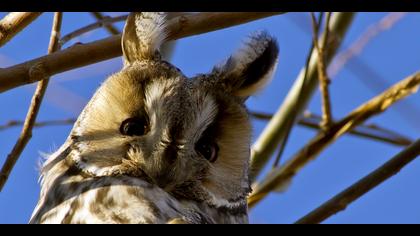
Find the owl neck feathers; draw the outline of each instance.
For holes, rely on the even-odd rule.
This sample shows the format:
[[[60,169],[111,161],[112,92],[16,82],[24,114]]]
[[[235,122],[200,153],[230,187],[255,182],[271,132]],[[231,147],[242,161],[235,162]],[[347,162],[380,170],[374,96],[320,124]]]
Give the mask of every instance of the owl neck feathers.
[[[228,200],[223,198],[219,198],[209,191],[207,191],[207,194],[208,198],[204,201],[211,207],[216,208],[220,210],[224,210],[230,212],[230,213],[245,214],[247,213],[247,205],[246,196],[240,195],[235,199],[232,199]]]
[[[247,215],[247,197],[249,190],[248,188],[244,189],[241,193],[239,193],[235,196],[229,199],[224,198],[217,195],[208,189],[204,187],[200,184],[194,183],[187,183],[183,185],[178,187],[169,194],[173,195],[173,196],[180,201],[184,202],[188,202],[192,200],[198,202],[211,209],[215,209],[220,212],[224,212],[228,213],[232,215]]]

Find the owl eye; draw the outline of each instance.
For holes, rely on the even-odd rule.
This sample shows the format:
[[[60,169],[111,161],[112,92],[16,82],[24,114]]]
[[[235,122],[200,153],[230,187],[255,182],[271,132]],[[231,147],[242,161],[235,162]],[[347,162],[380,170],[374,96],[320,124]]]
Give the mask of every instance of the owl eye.
[[[217,144],[213,142],[209,142],[206,140],[201,140],[198,142],[197,143],[195,148],[197,152],[198,152],[206,159],[210,162],[214,162],[217,160],[219,147],[218,146]]]
[[[137,117],[133,117],[127,119],[123,121],[120,127],[120,133],[124,135],[131,136],[138,136],[145,135],[148,131],[147,120],[144,118]]]

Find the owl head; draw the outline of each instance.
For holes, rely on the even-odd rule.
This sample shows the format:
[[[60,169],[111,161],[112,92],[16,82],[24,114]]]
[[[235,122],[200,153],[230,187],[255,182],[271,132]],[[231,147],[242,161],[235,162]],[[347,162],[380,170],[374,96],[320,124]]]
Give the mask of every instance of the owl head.
[[[209,203],[215,205],[233,204],[239,200],[243,201],[251,189],[248,179],[248,165],[250,154],[251,126],[245,105],[246,99],[269,81],[276,65],[278,54],[277,42],[265,32],[254,33],[245,44],[222,64],[217,66],[209,73],[188,78],[175,66],[161,59],[159,48],[165,42],[167,35],[167,27],[166,15],[162,13],[131,13],[127,19],[122,38],[122,46],[124,65],[123,69],[109,77],[96,92],[79,117],[70,135],[71,151],[68,157],[72,165],[88,177],[118,176],[122,175],[142,179],[161,188],[175,197]]]

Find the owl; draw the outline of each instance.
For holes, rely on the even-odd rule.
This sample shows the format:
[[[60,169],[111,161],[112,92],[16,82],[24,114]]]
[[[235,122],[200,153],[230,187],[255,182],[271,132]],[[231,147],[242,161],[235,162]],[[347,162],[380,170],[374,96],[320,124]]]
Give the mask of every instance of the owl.
[[[245,103],[248,97],[260,89],[269,81],[276,66],[279,51],[276,40],[264,31],[252,34],[240,49],[210,72],[188,78],[175,66],[162,59],[159,49],[168,37],[166,13],[130,13],[125,25],[122,37],[122,46],[124,65],[120,71],[112,75],[100,86],[79,116],[66,141],[56,152],[50,155],[41,170],[41,189],[39,201],[29,223],[248,223],[247,204],[246,199],[251,190],[248,178],[251,135],[252,131]]]

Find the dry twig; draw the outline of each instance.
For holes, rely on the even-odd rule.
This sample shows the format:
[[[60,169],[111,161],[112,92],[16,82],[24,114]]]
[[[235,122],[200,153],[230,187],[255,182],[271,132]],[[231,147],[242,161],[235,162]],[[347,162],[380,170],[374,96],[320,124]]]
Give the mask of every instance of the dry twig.
[[[15,145],[10,153],[7,158],[1,170],[0,175],[0,191],[1,191],[9,176],[15,164],[26,145],[29,141],[32,136],[32,129],[36,120],[37,115],[50,78],[46,77],[39,82],[35,92],[32,98],[31,104],[28,111],[24,124],[23,128],[19,137]],[[58,41],[60,37],[60,33],[62,18],[62,12],[56,12],[54,16],[53,24],[51,34],[48,50],[48,53],[52,53],[59,49],[59,45]]]
[[[106,27],[112,25],[110,24],[114,23],[127,20],[128,15],[121,15],[123,16],[112,17],[106,16],[96,22],[82,27],[63,36],[59,41],[59,42],[61,46],[65,44],[71,40],[77,37],[86,33],[102,27]],[[115,35],[117,34],[113,34],[111,35]]]
[[[35,82],[47,77],[73,69],[116,57],[122,54],[120,43],[121,39],[121,35],[113,36],[87,44],[77,44],[64,50],[4,69],[0,69],[0,93],[16,87]],[[206,13],[189,14],[180,16],[173,19],[168,22],[168,40],[172,40],[205,33],[245,23],[259,19],[280,14],[279,12],[275,12],[217,13],[206,12]]]
[[[390,29],[406,15],[406,13],[389,13],[378,22],[373,24],[353,43],[342,52],[339,52],[328,68],[328,73],[332,80],[346,64],[349,70],[364,84],[375,93],[378,93],[384,90],[389,86],[377,71],[368,64],[361,58],[356,56],[364,49],[368,42],[377,37],[380,33]],[[417,117],[419,117],[418,113],[409,101],[405,100],[399,106],[395,106],[396,114],[398,115],[410,124],[414,128],[418,129],[419,125]],[[306,34],[311,34],[307,26],[306,21],[296,15],[290,14],[287,18],[291,20],[297,26]]]
[[[42,127],[58,125],[71,125],[75,123],[76,119],[74,118],[68,118],[70,119],[58,120],[54,120],[39,122],[35,122],[33,126],[34,128],[37,127]],[[16,120],[12,120],[3,125],[0,125],[0,131],[8,129],[14,127],[20,126],[24,124],[24,121]]]
[[[331,216],[343,210],[354,201],[400,171],[404,166],[408,164],[420,155],[420,138],[412,144],[383,165],[343,191],[323,204],[319,207],[297,221],[296,224],[313,224],[320,223]]]
[[[7,15],[1,20],[0,21],[0,47],[4,45],[5,44],[28,25],[38,17],[41,15],[41,12],[12,12]]]
[[[273,164],[273,168],[277,167],[279,164],[289,138],[293,127],[295,123],[299,114],[299,109],[294,109],[287,117],[287,121],[286,121],[282,130],[283,136],[279,142],[279,149],[277,153]],[[297,92],[297,97],[294,101],[294,104],[291,106],[298,106],[298,102],[301,101],[304,96],[305,86],[308,80],[308,73],[314,47],[314,43],[312,41],[309,52],[306,57],[305,68],[301,85],[298,94]],[[323,17],[323,12],[321,12],[318,21],[318,25],[320,25],[322,21]]]
[[[416,73],[394,85],[384,92],[370,100],[353,111],[347,116],[331,126],[327,131],[319,133],[289,160],[284,165],[272,170],[258,185],[256,185],[252,194],[248,200],[249,206],[252,207],[266,196],[269,192],[282,186],[289,182],[296,173],[330,144],[336,140],[342,135],[373,116],[381,113],[393,104],[411,94],[416,92],[420,84],[420,73]]]
[[[324,39],[322,45],[318,43],[318,32],[321,24],[316,25],[316,19],[314,13],[311,12],[312,23],[313,31],[313,42],[318,54],[317,66],[318,68],[318,75],[319,85],[321,93],[322,111],[322,120],[320,125],[323,130],[327,130],[330,125],[331,125],[332,121],[331,108],[330,97],[328,87],[330,80],[328,77],[326,68],[325,57],[326,46],[328,41],[329,28],[329,24],[331,15],[331,12],[327,12],[326,21],[323,37]]]
[[[373,140],[380,141],[399,146],[407,146],[413,143],[411,139],[400,134],[385,128],[381,127],[377,125],[373,124],[365,125],[367,124],[361,124],[348,132],[348,133],[359,137],[368,138]],[[310,128],[317,130],[321,130],[320,123],[323,118],[310,112],[306,112],[298,119],[297,124],[305,127]],[[264,120],[270,120],[273,116],[272,114],[257,112],[250,112],[250,115],[254,118]],[[1,131],[1,125],[0,128]]]
[[[328,71],[333,79],[349,61],[360,54],[369,42],[371,41],[381,33],[389,29],[402,19],[408,13],[398,12],[389,13],[378,22],[368,27],[366,31],[361,34],[347,49],[337,54],[336,59],[332,62]]]
[[[120,33],[120,31],[111,24],[105,24],[104,27],[111,35],[116,35]],[[102,13],[98,12],[91,12],[91,13],[95,18],[95,19],[99,20],[103,20],[105,17]]]
[[[312,50],[309,66],[302,69],[298,77],[281,105],[254,144],[251,153],[251,167],[250,180],[253,181],[261,172],[273,153],[277,148],[279,144],[290,130],[285,129],[288,125],[290,121],[290,116],[296,113],[299,115],[305,108],[317,86],[317,69],[316,62],[318,57],[316,52]],[[326,63],[329,63],[336,50],[340,45],[351,23],[355,13],[347,12],[334,13],[331,20],[330,46],[326,56]],[[296,120],[292,120],[293,124]]]

